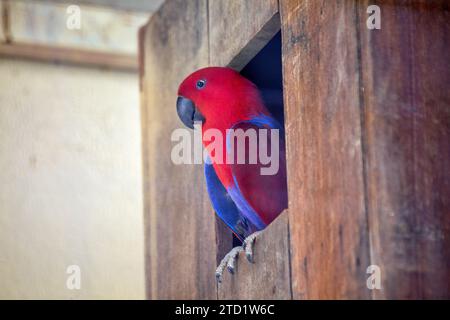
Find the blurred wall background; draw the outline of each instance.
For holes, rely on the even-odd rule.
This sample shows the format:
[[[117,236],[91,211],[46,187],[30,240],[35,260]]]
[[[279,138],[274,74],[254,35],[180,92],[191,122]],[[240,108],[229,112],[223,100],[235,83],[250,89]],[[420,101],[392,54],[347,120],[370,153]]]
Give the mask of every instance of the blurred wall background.
[[[110,6],[104,1],[78,1],[9,1],[5,15],[6,0],[0,0],[3,19],[0,42],[0,299],[141,299],[145,298],[141,163],[141,141],[137,63],[137,31],[161,1],[156,1],[147,12],[130,13],[128,8]],[[65,30],[66,6],[79,3],[84,18],[81,30]],[[72,290],[67,287],[67,268],[72,265],[79,265],[81,273],[81,288]],[[121,5],[127,2],[114,1],[110,4]]]
[[[144,291],[140,128],[137,78],[134,74],[2,59],[0,65],[0,298],[144,298]],[[66,286],[66,267],[77,264],[81,269],[81,290],[68,290]]]

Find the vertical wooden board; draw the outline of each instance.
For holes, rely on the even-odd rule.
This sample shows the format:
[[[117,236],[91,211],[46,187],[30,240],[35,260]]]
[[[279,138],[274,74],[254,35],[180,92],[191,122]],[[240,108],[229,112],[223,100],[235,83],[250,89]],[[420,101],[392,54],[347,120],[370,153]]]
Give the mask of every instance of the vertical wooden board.
[[[224,257],[233,247],[233,233],[225,223],[220,218],[216,216],[216,262],[218,266]]]
[[[370,264],[368,230],[365,207],[359,93],[359,87],[355,1],[280,0],[280,10],[282,27],[285,116],[289,201],[289,219],[291,246],[292,287],[294,299],[370,298],[370,292],[366,286],[366,269]]]
[[[217,297],[214,272],[216,263],[215,217],[207,198],[202,165],[174,165],[171,159],[171,135],[174,129],[183,127],[176,113],[177,87],[184,77],[198,68],[208,66],[207,9],[207,0],[170,0],[152,17],[145,30],[144,59],[145,66],[143,78],[144,104],[142,108],[143,123],[144,163],[145,218],[146,230],[146,249],[148,296],[153,299],[213,299]]]
[[[209,33],[210,61],[211,65],[227,66],[240,70],[267,44],[280,29],[280,25],[277,0],[252,0],[248,1],[238,0],[223,1],[217,0],[209,0]],[[283,213],[273,224],[268,227],[258,239],[255,248],[256,264],[250,264],[242,252],[238,261],[236,274],[232,276],[226,272],[223,281],[218,288],[218,299],[292,299],[292,294],[290,286],[288,234],[288,226],[287,213]],[[229,240],[229,231],[219,232],[219,244],[226,245]],[[223,248],[219,253],[219,258],[223,258]]]
[[[420,298],[450,298],[450,128],[450,59],[450,15],[448,1],[363,1],[359,8],[362,49],[362,68],[364,88],[364,103],[367,143],[367,156],[368,206],[370,218],[371,239],[373,244],[372,262],[381,268],[382,289],[375,291],[375,298],[401,299]],[[378,4],[381,10],[381,30],[370,30],[366,29],[367,7],[371,4]]]
[[[5,29],[7,29],[5,18],[7,19],[7,17],[4,17],[7,15],[6,10],[6,4],[4,1],[0,1],[0,43],[2,43],[6,41]]]
[[[292,299],[290,284],[289,263],[288,218],[288,213],[285,211],[272,223],[263,232],[255,241],[254,250],[255,263],[249,263],[244,252],[241,252],[236,263],[237,268],[234,276],[225,271],[223,276],[223,280],[218,287],[218,299]]]
[[[209,0],[209,25],[210,61],[211,65],[222,66],[229,66],[238,70],[242,69],[267,43],[279,30],[278,0]]]

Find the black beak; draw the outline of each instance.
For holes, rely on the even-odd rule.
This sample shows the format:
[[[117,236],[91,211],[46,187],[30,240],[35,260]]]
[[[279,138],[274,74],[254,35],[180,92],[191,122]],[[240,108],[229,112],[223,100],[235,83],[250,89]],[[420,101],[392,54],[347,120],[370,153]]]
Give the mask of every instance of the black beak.
[[[193,102],[189,99],[179,96],[177,99],[177,112],[179,117],[183,123],[183,124],[192,129],[194,129],[194,122],[203,122],[205,119],[195,106]]]

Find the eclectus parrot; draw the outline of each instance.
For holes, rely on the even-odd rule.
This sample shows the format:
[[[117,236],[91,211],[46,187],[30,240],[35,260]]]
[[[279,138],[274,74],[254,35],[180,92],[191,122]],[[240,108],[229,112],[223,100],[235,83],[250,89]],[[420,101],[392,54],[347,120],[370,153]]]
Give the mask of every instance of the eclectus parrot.
[[[275,219],[287,206],[287,189],[285,159],[285,148],[283,128],[271,115],[265,105],[258,89],[253,83],[232,69],[223,67],[208,67],[197,71],[188,76],[181,84],[178,91],[177,112],[182,122],[189,128],[194,128],[194,123],[201,122],[202,142],[208,153],[209,159],[205,164],[205,173],[207,188],[212,205],[216,213],[243,243],[242,247],[233,248],[223,259],[215,273],[219,282],[226,264],[230,273],[234,273],[234,265],[239,252],[245,249],[248,260],[253,263],[252,246],[257,234]],[[231,129],[244,134],[253,129],[256,134],[256,148],[250,149],[250,140],[244,140],[245,159],[238,160],[239,152],[236,147],[230,140],[236,138]],[[278,166],[276,171],[269,174],[263,174],[263,168],[267,166],[267,160],[261,159],[261,150],[263,155],[278,151]],[[214,141],[206,134],[212,128],[223,137],[222,150],[207,147]],[[273,129],[279,133],[274,137],[279,141],[272,141],[274,136],[271,135]],[[250,161],[251,157],[256,155],[257,161]],[[267,133],[265,137],[257,133]]]

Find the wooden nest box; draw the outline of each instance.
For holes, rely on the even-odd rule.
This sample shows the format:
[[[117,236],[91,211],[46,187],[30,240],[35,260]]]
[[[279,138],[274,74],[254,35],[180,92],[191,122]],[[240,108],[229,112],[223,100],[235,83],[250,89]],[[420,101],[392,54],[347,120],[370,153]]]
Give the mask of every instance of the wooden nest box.
[[[380,29],[368,27],[371,1],[259,0],[167,0],[140,33],[141,53],[141,78],[145,206],[147,293],[151,299],[365,299],[450,298],[450,141],[450,69],[449,8],[445,1],[375,1],[380,9]],[[176,166],[170,160],[172,130],[181,126],[175,108],[178,84],[191,72],[205,66],[230,66],[241,71],[280,30],[285,124],[286,134],[289,207],[264,233],[256,242],[255,265],[239,258],[237,273],[233,276],[226,274],[221,284],[216,283],[214,273],[218,261],[232,245],[230,235],[216,219],[207,195],[201,165]],[[381,287],[370,287],[366,281],[377,271]]]

